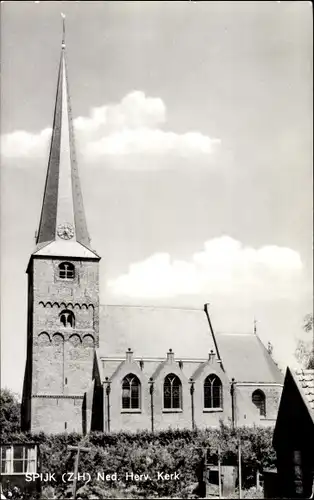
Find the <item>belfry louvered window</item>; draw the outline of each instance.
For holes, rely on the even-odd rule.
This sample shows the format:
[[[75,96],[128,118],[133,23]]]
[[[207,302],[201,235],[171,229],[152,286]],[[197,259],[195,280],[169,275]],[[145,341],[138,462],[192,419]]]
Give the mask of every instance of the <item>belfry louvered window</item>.
[[[221,408],[223,407],[222,394],[222,384],[219,378],[216,375],[212,374],[205,379],[204,386],[204,409],[210,409]]]
[[[74,279],[75,275],[75,268],[73,264],[68,262],[64,262],[59,265],[59,278],[64,279]]]
[[[164,384],[164,409],[182,409],[182,385],[179,377],[174,374],[170,374],[165,377]]]
[[[140,409],[140,382],[138,378],[132,374],[128,374],[130,375],[125,376],[122,382],[122,409]]]
[[[266,400],[264,392],[258,389],[259,390],[254,391],[252,395],[252,401],[254,405],[258,408],[260,415],[261,416],[265,417],[266,415]]]
[[[62,311],[59,316],[61,325],[65,328],[69,327],[70,328],[74,328],[75,326],[75,317],[73,312],[69,310],[66,309]]]

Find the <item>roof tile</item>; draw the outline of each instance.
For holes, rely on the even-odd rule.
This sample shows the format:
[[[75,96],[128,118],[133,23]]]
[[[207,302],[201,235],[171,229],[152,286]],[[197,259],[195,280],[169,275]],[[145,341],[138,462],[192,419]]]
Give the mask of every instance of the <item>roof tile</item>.
[[[229,377],[234,378],[238,382],[256,382],[283,383],[283,375],[263,344],[256,334],[216,333],[215,336],[218,346],[218,350],[224,367]]]
[[[300,370],[295,372],[295,374],[300,385],[302,389],[303,394],[309,404],[311,409],[314,411],[314,369],[308,370]]]
[[[234,377],[239,382],[246,382],[283,383],[283,376],[273,360],[257,336],[253,334],[215,334],[216,341],[219,353],[217,353],[214,340],[204,310],[158,307],[106,305],[100,307],[100,331],[105,332],[100,345],[101,356],[124,358],[128,347],[132,348],[136,357],[166,359],[168,349],[172,348],[176,359],[193,359],[202,362],[208,361],[208,353],[212,350],[220,357],[227,374],[230,378]]]

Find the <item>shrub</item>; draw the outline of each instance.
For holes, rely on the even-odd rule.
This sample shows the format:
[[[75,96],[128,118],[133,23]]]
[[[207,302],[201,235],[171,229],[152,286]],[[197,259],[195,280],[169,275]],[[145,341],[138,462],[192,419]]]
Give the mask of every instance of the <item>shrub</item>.
[[[154,433],[145,431],[134,433],[123,432],[111,434],[94,432],[84,438],[84,446],[88,446],[91,450],[80,454],[80,472],[90,472],[90,483],[78,482],[78,494],[82,499],[89,498],[159,498],[164,497],[191,498],[196,497],[198,477],[204,450],[208,450],[208,460],[217,465],[219,448],[222,463],[237,465],[237,447],[239,437],[241,440],[243,473],[249,477],[250,471],[275,465],[275,456],[272,447],[272,429],[256,427],[250,428],[240,428],[234,431],[229,426],[221,425],[220,429],[190,430],[179,430],[171,429]],[[82,439],[81,434],[71,434],[47,435],[41,433],[33,435],[25,434],[11,434],[12,440],[21,442],[34,441],[40,445],[42,468],[42,472],[54,473],[57,481],[52,484],[56,497],[62,498],[71,497],[72,483],[63,483],[61,476],[63,472],[73,472],[76,454],[67,450],[67,445],[77,445]],[[150,480],[144,481],[126,480],[126,473],[149,474]],[[179,474],[179,480],[160,481],[157,476],[158,472]],[[97,472],[108,474],[116,473],[120,481],[104,481],[97,479]],[[243,477],[243,485],[252,486],[253,482],[253,475],[250,481]]]
[[[7,439],[7,435],[20,431],[20,404],[17,397],[13,392],[8,389],[0,389],[0,418],[1,440],[4,441]]]

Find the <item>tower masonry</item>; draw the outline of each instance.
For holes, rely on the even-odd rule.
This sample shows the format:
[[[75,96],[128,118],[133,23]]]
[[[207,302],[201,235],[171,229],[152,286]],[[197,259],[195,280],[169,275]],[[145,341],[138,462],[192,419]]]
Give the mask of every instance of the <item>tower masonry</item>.
[[[83,397],[92,378],[94,351],[99,345],[99,256],[91,247],[86,221],[75,154],[74,140],[67,72],[64,29],[63,34],[50,152],[39,227],[36,239],[36,247],[31,256],[27,270],[28,278],[28,304],[27,355],[22,404],[22,426],[24,430],[52,432],[76,431],[82,432]]]

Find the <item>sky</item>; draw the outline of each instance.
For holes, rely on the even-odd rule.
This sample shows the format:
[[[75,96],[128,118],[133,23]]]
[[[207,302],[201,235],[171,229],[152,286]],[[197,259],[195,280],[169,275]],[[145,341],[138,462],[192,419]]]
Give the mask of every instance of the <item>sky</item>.
[[[62,35],[61,11],[66,15],[67,62],[78,160],[87,221],[93,247],[101,256],[100,271],[101,303],[151,305],[199,308],[210,302],[213,330],[227,332],[253,332],[255,318],[257,331],[264,344],[272,342],[274,358],[281,368],[295,363],[294,352],[298,339],[307,339],[302,329],[304,315],[312,311],[312,148],[313,125],[312,8],[310,2],[195,2],[191,1],[115,2],[52,2],[1,2],[1,326],[2,386],[21,394],[26,354],[27,294],[26,266],[35,245],[34,237],[39,221],[48,157]]]

